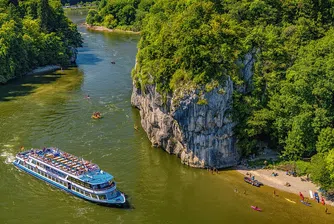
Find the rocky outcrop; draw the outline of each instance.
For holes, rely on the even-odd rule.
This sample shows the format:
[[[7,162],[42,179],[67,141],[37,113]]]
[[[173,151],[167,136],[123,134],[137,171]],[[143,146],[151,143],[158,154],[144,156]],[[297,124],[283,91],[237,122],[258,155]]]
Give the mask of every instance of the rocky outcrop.
[[[76,62],[78,52],[76,48],[72,47],[69,47],[69,49],[71,53],[71,55],[69,61],[71,64],[75,64]]]
[[[245,86],[234,87],[233,81],[229,78],[219,86],[208,92],[203,89],[186,90],[175,92],[164,99],[156,90],[155,85],[147,85],[144,90],[137,88],[135,82],[131,99],[132,105],[138,108],[140,112],[142,127],[146,132],[153,146],[162,148],[169,153],[177,155],[183,163],[193,167],[203,168],[208,167],[222,168],[237,165],[239,158],[238,151],[236,147],[236,137],[234,136],[233,129],[236,124],[232,120],[229,112],[231,111],[233,99],[233,91],[247,92],[247,86],[251,85],[252,69],[254,62],[254,57],[255,51],[245,55],[244,59],[240,63],[242,66],[241,72],[246,82]]]
[[[233,135],[233,130],[234,124],[228,113],[232,106],[233,82],[229,79],[227,79],[224,86],[220,86],[207,93],[202,93],[199,89],[190,91],[181,97],[171,96],[167,97],[167,102],[163,102],[163,98],[156,90],[155,86],[151,85],[147,85],[144,92],[134,86],[131,100],[132,104],[140,110],[141,119],[141,123],[154,147],[160,147],[172,154],[176,154],[180,157],[182,162],[190,166],[202,168],[207,167],[212,167],[221,168],[236,165],[239,157],[235,145],[235,138]]]

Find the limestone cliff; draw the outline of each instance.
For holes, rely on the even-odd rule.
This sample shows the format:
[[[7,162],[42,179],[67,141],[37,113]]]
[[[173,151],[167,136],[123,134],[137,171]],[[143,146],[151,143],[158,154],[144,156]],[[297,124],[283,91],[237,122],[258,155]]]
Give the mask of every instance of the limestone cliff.
[[[222,168],[237,165],[239,158],[236,146],[236,139],[233,133],[233,129],[235,124],[231,119],[229,112],[232,108],[234,85],[231,79],[227,77],[227,80],[221,85],[208,92],[199,88],[187,91],[181,90],[169,96],[164,101],[162,96],[157,92],[154,85],[147,85],[144,90],[138,89],[134,83],[131,104],[140,110],[141,122],[143,128],[146,132],[153,146],[162,148],[166,151],[172,154],[176,154],[181,160],[181,162],[190,166],[200,168],[211,167]],[[243,61],[241,62],[244,66],[242,72],[246,80],[250,80],[254,61],[254,57],[252,57],[252,53],[246,55]],[[238,86],[238,91],[245,91],[246,87]]]
[[[158,93],[153,85],[147,85],[144,93],[134,85],[131,103],[140,110],[141,123],[150,140],[155,147],[160,147],[170,153],[178,155],[183,163],[193,167],[212,167],[221,168],[236,165],[238,160],[238,156],[235,144],[235,139],[233,135],[233,130],[234,124],[229,117],[228,110],[231,109],[233,86],[232,80],[228,79],[223,91],[218,87],[210,92],[199,95],[199,90],[193,90],[186,94],[178,100],[173,99],[173,96],[168,97],[166,104],[162,100],[162,96]],[[197,104],[200,98],[205,99],[207,103],[201,104]]]

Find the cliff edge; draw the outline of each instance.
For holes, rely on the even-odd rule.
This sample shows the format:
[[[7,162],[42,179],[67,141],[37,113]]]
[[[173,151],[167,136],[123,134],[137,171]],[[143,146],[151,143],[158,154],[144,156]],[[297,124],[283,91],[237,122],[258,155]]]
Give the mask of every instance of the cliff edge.
[[[147,85],[143,91],[134,85],[131,100],[132,105],[139,109],[141,118],[141,123],[154,147],[160,147],[169,153],[177,155],[183,163],[193,167],[203,168],[208,167],[222,168],[236,165],[239,158],[235,144],[236,140],[233,134],[234,123],[231,119],[228,112],[232,107],[233,82],[228,78],[223,86],[218,86],[211,91],[203,93],[200,89],[192,90],[185,93],[180,97],[173,95],[168,96],[166,102],[163,102],[163,98],[156,90],[155,85]]]

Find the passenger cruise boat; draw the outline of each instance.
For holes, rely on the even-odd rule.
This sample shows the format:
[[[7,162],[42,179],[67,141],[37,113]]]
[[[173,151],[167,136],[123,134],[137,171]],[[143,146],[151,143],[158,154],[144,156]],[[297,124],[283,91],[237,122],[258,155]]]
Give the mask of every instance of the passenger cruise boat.
[[[115,206],[123,205],[126,201],[124,194],[116,189],[116,184],[113,180],[113,176],[108,173],[101,170],[97,165],[55,148],[45,148],[43,149],[33,149],[26,151],[17,154],[13,164],[18,168],[54,186],[83,199],[100,204],[107,205],[117,205]]]

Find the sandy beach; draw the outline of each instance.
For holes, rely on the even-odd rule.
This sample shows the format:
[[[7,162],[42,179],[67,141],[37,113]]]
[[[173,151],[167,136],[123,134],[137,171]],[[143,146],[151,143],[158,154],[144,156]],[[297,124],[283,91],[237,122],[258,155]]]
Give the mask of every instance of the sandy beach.
[[[139,32],[132,31],[126,30],[115,29],[111,29],[101,26],[93,26],[86,23],[83,23],[82,25],[87,27],[87,29],[98,31],[116,32],[124,33],[139,34],[141,33]]]
[[[295,177],[287,175],[284,171],[267,169],[250,169],[243,166],[235,167],[237,171],[246,176],[246,173],[249,173],[256,177],[255,179],[261,182],[265,185],[275,188],[279,190],[293,193],[299,195],[300,191],[305,197],[310,198],[310,194],[309,191],[315,192],[316,190],[320,194],[318,191],[319,187],[310,181],[305,181],[307,177]],[[334,202],[326,201],[326,204],[329,205],[334,206]],[[271,176],[272,172],[278,173],[278,176]],[[286,182],[292,185],[289,187],[285,186]]]

